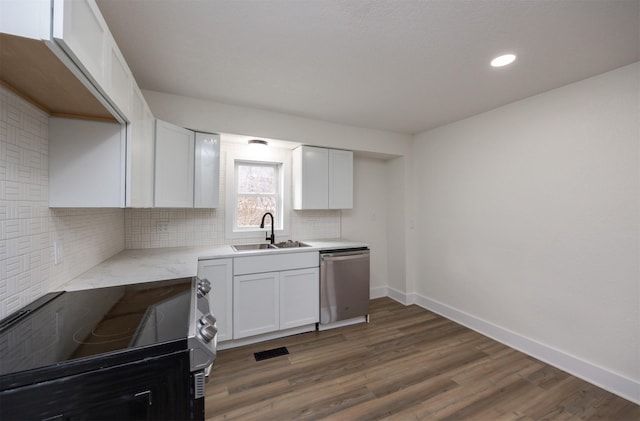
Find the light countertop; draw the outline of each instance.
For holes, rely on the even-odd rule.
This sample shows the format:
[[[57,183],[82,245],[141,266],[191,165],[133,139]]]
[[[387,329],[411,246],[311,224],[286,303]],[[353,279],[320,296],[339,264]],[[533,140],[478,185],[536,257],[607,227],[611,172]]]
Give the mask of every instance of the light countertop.
[[[311,247],[275,249],[236,252],[229,245],[206,247],[185,247],[124,250],[57,288],[59,290],[78,290],[178,278],[189,277],[197,275],[198,260],[236,257],[260,254],[291,253],[309,251],[319,251],[333,249],[367,247],[364,243],[345,240],[321,240],[317,241],[302,241]]]

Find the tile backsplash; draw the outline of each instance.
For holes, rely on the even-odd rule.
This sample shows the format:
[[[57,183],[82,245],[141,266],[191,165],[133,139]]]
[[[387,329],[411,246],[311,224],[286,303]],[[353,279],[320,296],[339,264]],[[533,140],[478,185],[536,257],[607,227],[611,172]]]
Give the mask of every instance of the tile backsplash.
[[[238,242],[264,241],[264,232],[257,233],[255,238],[233,241],[225,238],[224,199],[218,209],[53,209],[48,207],[48,138],[49,118],[47,114],[4,87],[0,88],[0,319],[19,309],[44,294],[53,290],[124,249],[194,246],[213,246]],[[289,236],[278,237],[277,241],[339,238],[341,234],[341,211],[290,211]],[[224,193],[224,170],[221,179],[221,192]]]
[[[224,243],[224,221],[220,221],[215,209],[125,209],[125,217],[126,249],[193,246],[212,246]],[[218,233],[222,233],[221,238]]]
[[[225,232],[224,209],[125,209],[125,217],[126,249],[195,246],[212,246],[243,242],[247,243],[264,241],[264,235],[261,231],[255,238],[231,241],[225,238]],[[290,211],[290,235],[286,237],[277,236],[277,241],[282,241],[290,239],[300,240],[311,239],[328,239],[341,237],[341,211]]]
[[[48,209],[48,115],[0,85],[0,319],[120,251],[124,248],[124,218],[122,209]],[[58,252],[58,265],[54,260],[54,242]]]

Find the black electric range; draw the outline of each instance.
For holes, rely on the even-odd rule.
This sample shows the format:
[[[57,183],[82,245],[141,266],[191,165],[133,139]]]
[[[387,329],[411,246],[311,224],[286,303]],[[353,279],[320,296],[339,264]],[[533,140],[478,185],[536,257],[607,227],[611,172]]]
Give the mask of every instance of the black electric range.
[[[178,418],[204,418],[204,374],[215,358],[216,330],[214,317],[210,314],[207,295],[210,289],[208,281],[193,277],[145,283],[48,294],[0,322],[0,419],[45,417],[62,415],[62,419],[110,417],[154,419],[154,413],[162,418],[172,413]],[[182,408],[160,408],[168,402],[181,402],[176,393],[184,395]],[[71,393],[81,393],[80,402],[71,398]],[[43,409],[30,412],[34,407]]]

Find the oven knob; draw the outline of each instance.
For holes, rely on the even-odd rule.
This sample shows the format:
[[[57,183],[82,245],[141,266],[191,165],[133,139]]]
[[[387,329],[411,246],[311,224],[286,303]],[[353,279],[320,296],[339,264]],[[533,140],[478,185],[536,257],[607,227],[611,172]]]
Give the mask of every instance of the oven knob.
[[[208,315],[203,316],[209,323],[210,324],[215,326],[215,325],[217,321],[215,317],[211,314],[206,314]]]
[[[210,292],[211,288],[211,283],[206,279],[200,279],[198,282],[197,286],[198,294],[201,298],[205,296]]]
[[[212,325],[207,324],[200,327],[199,331],[202,338],[207,343],[212,341],[215,337],[217,333],[217,331],[216,327]]]
[[[199,326],[204,326],[208,325],[215,326],[215,325],[217,321],[215,317],[209,313],[203,316],[198,320]]]

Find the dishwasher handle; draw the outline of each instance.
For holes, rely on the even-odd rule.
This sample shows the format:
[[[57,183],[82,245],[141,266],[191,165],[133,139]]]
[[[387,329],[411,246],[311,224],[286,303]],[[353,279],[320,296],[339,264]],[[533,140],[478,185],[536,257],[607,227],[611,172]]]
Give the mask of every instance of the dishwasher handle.
[[[359,250],[361,251],[347,252],[323,253],[320,254],[321,260],[326,261],[326,260],[335,261],[339,261],[359,259],[364,257],[368,257],[370,253],[369,250]]]

